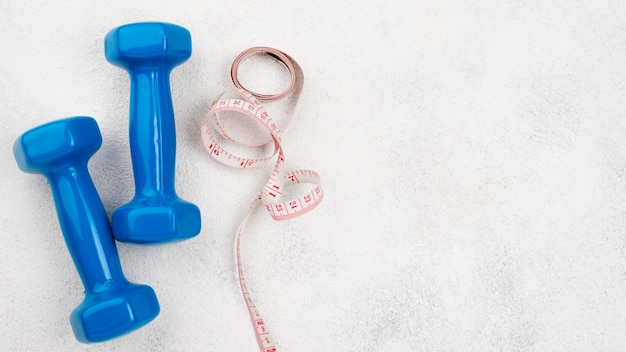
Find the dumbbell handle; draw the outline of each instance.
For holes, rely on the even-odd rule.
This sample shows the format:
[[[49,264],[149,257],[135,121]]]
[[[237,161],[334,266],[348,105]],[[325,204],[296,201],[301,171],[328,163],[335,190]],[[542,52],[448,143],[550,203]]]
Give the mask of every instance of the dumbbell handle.
[[[54,170],[47,175],[51,186],[60,225],[68,248],[87,293],[99,293],[127,283],[123,275],[119,258],[111,232],[106,212],[89,175],[86,162],[75,162],[68,166]]]
[[[131,80],[130,123],[129,129],[131,153],[135,182],[136,194],[151,197],[160,194],[168,197],[175,196],[174,182],[176,138],[174,115],[169,80],[171,67],[149,65],[145,67],[137,66],[129,68]]]

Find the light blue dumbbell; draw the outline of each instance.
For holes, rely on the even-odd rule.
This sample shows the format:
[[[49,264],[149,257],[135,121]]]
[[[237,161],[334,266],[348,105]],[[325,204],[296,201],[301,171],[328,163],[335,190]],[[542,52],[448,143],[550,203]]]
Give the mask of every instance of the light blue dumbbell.
[[[70,314],[70,321],[76,337],[80,342],[101,342],[128,333],[147,324],[159,314],[159,304],[152,287],[131,283],[124,277],[105,209],[92,181],[87,168],[88,160],[101,146],[102,138],[95,120],[89,117],[74,117],[45,124],[30,130],[16,140],[13,150],[19,169],[29,173],[40,173],[47,177],[50,183],[61,228],[69,251],[85,288],[85,300]]]
[[[128,71],[130,75],[130,119],[129,134],[135,184],[135,197],[131,202],[115,210],[112,216],[113,235],[120,241],[138,243],[160,243],[188,239],[199,234],[201,226],[200,212],[197,206],[179,198],[175,191],[174,181],[176,144],[175,123],[169,81],[170,72],[176,66],[187,60],[191,55],[191,35],[185,28],[176,25],[164,23],[136,23],[125,25],[114,29],[105,36],[105,56],[109,62]]]

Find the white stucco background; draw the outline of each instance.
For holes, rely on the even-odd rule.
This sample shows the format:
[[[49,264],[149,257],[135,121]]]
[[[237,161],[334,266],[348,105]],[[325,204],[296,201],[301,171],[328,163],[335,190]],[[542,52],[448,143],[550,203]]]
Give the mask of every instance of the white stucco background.
[[[283,138],[289,168],[313,168],[321,174],[326,197],[315,211],[288,222],[276,222],[259,209],[244,236],[242,253],[249,286],[281,352],[338,351],[342,352],[493,351],[626,351],[626,21],[626,3],[619,1],[311,1],[50,1],[33,0],[0,2],[0,102],[3,125],[0,131],[1,194],[0,299],[0,345],[3,351],[256,351],[256,345],[238,289],[232,251],[235,231],[248,204],[263,184],[270,168],[246,171],[227,168],[210,159],[203,149],[198,128],[214,96],[230,86],[229,65],[238,52],[256,45],[272,46],[288,53],[300,63],[306,76],[298,113]],[[90,172],[109,214],[134,196],[128,139],[128,74],[104,60],[103,36],[115,26],[140,21],[168,21],[190,29],[194,45],[192,58],[172,72],[171,83],[177,127],[177,193],[202,208],[202,234],[188,241],[160,246],[117,245],[127,279],[153,286],[159,299],[162,313],[148,326],[118,339],[91,345],[77,343],[69,326],[69,313],[83,300],[83,289],[62,238],[47,181],[43,176],[21,173],[13,159],[12,144],[21,133],[40,124],[68,116],[85,115],[96,117],[104,138],[102,149],[89,161]]]

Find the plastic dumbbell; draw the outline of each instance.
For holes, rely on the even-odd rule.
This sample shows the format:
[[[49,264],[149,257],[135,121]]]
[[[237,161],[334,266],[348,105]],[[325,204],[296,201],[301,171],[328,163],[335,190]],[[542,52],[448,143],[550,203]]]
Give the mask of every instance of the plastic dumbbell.
[[[160,243],[188,239],[199,234],[201,226],[200,212],[197,206],[181,199],[176,195],[174,182],[176,143],[175,125],[169,79],[171,70],[191,57],[191,35],[185,28],[173,24],[152,22],[128,24],[111,30],[105,37],[105,57],[111,63],[127,70],[130,76],[130,118],[129,135],[135,185],[135,197],[127,204],[120,207],[113,212],[112,219],[113,233],[116,239],[123,242],[144,243]]]
[[[159,304],[152,287],[132,283],[125,280],[105,209],[88,172],[88,159],[101,147],[102,139],[96,120],[89,117],[75,117],[47,123],[26,132],[15,141],[13,150],[19,169],[29,173],[40,173],[47,177],[51,186],[60,225],[68,248],[85,289],[85,300],[70,314],[70,322],[77,339],[82,342],[101,342],[128,333],[147,324],[159,314]]]

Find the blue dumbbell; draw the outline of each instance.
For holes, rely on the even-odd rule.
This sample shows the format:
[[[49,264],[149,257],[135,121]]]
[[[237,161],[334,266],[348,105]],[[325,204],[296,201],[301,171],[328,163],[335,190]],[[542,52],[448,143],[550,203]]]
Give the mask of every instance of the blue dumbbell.
[[[48,123],[25,132],[14,144],[14,154],[20,170],[30,173],[44,174],[50,182],[60,224],[69,251],[85,288],[85,300],[70,314],[70,322],[77,339],[83,343],[104,341],[135,330],[147,324],[159,314],[159,304],[152,287],[130,283],[124,277],[105,209],[92,181],[87,168],[88,160],[101,146],[102,138],[96,121],[89,117],[75,117]]]
[[[164,23],[134,23],[115,28],[105,36],[105,56],[109,62],[128,71],[130,76],[130,119],[129,134],[135,185],[135,197],[131,202],[115,210],[112,216],[113,233],[116,239],[123,242],[144,243],[160,243],[188,239],[199,234],[201,226],[200,212],[197,206],[181,199],[176,195],[174,182],[176,143],[175,125],[169,81],[170,72],[176,66],[187,60],[191,55],[191,35],[185,28],[176,25]]]

